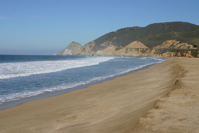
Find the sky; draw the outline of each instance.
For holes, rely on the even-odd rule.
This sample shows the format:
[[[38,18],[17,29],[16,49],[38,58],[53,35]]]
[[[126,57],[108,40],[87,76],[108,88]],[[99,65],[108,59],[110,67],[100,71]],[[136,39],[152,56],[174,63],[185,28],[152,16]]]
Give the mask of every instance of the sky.
[[[198,15],[199,11],[198,4],[199,6],[199,0],[0,0],[0,54],[43,55],[51,55],[60,51],[73,41],[79,42],[82,45],[94,40],[103,35],[109,32],[115,31],[121,28],[137,26],[144,27],[153,23],[179,21],[188,22],[199,25],[199,19]]]

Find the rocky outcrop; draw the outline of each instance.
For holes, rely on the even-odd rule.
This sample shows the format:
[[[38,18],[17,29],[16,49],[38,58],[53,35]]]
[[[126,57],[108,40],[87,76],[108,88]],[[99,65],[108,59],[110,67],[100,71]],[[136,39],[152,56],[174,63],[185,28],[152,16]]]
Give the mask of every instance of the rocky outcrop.
[[[95,45],[95,44],[94,40],[93,42],[91,42],[87,44],[83,47],[82,47],[78,53],[75,54],[82,55],[93,55],[94,53],[92,50]]]
[[[159,45],[153,48],[156,49],[194,49],[193,45],[187,43],[183,43],[179,41],[173,40],[168,40]]]
[[[130,43],[124,47],[121,46],[119,47],[114,46],[111,42],[106,42],[100,45],[104,48],[102,48],[99,50],[94,50],[95,46],[95,42],[91,42],[87,44],[83,47],[78,43],[74,42],[70,43],[66,48],[57,54],[58,55],[87,55],[94,56],[92,55],[103,56],[128,56],[139,57],[137,56],[146,57],[190,57],[188,58],[195,57],[199,57],[199,50],[192,45],[190,44],[174,40],[168,40],[157,46],[152,49],[150,49],[145,45],[139,41],[134,41]]]
[[[130,43],[124,47],[119,47],[119,48],[111,44],[104,49],[102,50],[97,51],[96,53],[93,53],[93,55],[100,55],[105,56],[109,55],[126,56],[132,56],[137,57],[135,56],[154,57],[199,57],[199,50],[196,49],[193,45],[174,40],[168,40],[157,46],[152,49],[150,49],[145,45],[139,41],[134,41]]]
[[[142,43],[138,41],[134,41],[130,43],[124,47],[119,47],[121,48],[116,49],[116,55],[125,56],[147,56],[147,53],[146,53],[149,49],[147,46]]]
[[[116,55],[116,49],[117,47],[111,44],[110,45],[105,48],[105,49],[97,51],[96,54],[97,55],[101,55],[105,56]]]
[[[192,58],[193,56],[192,55],[192,51],[182,51],[170,52],[171,51],[164,53],[163,52],[162,57],[187,57]]]
[[[125,56],[145,56],[147,55],[146,52],[147,51],[150,49],[142,43],[138,41],[134,41],[130,43],[124,47],[117,47],[109,43],[109,45],[104,49],[97,51],[96,54],[97,55],[105,56],[110,55]]]
[[[139,48],[142,49],[140,48],[146,49],[150,49],[148,47],[139,41],[134,41],[130,43],[126,46],[124,47],[127,48],[133,48],[131,49],[135,48],[135,49]]]
[[[55,55],[78,55],[76,54],[80,53],[80,51],[82,47],[80,43],[76,42],[71,42],[68,46],[58,53]]]
[[[168,40],[159,45],[153,48],[149,53],[150,56],[167,57],[191,57],[196,56],[192,54],[196,51],[198,50],[193,46],[193,45],[174,40]]]

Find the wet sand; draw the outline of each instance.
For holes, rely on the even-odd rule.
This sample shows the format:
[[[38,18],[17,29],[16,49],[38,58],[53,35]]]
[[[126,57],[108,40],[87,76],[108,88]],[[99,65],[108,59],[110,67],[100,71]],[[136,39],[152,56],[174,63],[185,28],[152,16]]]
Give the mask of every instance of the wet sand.
[[[1,110],[0,111],[0,133],[139,133],[153,132],[162,133],[179,133],[190,132],[194,133],[199,132],[198,124],[199,116],[198,109],[199,111],[199,69],[199,59],[179,58],[169,58],[166,62],[152,66],[146,69],[120,77],[95,85],[90,86],[84,89],[77,90],[60,95],[28,102],[17,106]]]

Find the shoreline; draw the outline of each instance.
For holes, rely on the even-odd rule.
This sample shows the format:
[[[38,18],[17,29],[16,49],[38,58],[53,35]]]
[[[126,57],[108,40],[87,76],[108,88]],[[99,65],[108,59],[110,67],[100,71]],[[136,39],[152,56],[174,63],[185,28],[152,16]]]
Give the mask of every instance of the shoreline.
[[[198,110],[199,108],[199,93],[198,84],[199,75],[198,66],[199,64],[198,59],[182,58],[169,58],[165,62],[153,65],[145,69],[121,76],[112,79],[104,82],[86,87],[86,88],[73,91],[63,94],[51,97],[31,101],[12,107],[6,109],[0,110],[0,132],[7,133],[17,132],[22,133],[30,132],[59,133],[71,132],[80,133],[97,133],[106,132],[110,133],[114,132],[121,133],[146,133],[144,132],[153,133],[151,132],[157,133],[161,132],[165,133],[190,132],[195,132],[199,131],[198,124],[198,118],[194,116],[199,116]],[[190,110],[189,115],[183,114],[186,108]],[[183,94],[183,99],[179,96]],[[178,104],[174,102],[183,102]],[[195,118],[192,123],[193,118]],[[193,129],[190,128],[191,125]]]
[[[0,110],[1,110],[9,108],[20,105],[24,103],[40,99],[51,97],[64,94],[65,93],[66,93],[77,90],[86,88],[90,86],[99,84],[113,79],[119,77],[123,76],[139,71],[146,69],[149,67],[160,63],[157,63],[149,65],[133,70],[130,71],[122,74],[116,75],[115,76],[100,80],[89,83],[84,85],[80,85],[75,87],[62,90],[58,90],[53,92],[47,92],[34,96],[28,97],[13,101],[6,102],[2,104],[0,104]],[[165,62],[164,58],[163,60],[162,58],[163,62]]]

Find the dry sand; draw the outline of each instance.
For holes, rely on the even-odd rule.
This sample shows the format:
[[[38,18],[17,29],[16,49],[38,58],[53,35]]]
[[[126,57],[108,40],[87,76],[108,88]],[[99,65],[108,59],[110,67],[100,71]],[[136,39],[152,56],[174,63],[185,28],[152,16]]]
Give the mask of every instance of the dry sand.
[[[157,100],[155,105],[153,109],[149,110],[146,115],[142,118],[139,119],[139,121],[136,126],[131,132],[134,133],[190,133],[199,133],[199,59],[195,58],[190,59],[184,58],[176,58],[174,59],[169,59],[169,61],[173,61],[173,63],[178,65],[180,71],[176,70],[174,71],[174,75],[178,75],[179,79],[177,81],[173,91],[170,92],[165,96]]]
[[[144,70],[140,71],[108,81],[79,90],[56,96],[28,102],[21,105],[6,109],[0,110],[0,133],[153,133],[199,133],[199,72],[199,59],[179,58],[169,58],[166,62],[152,66]]]

